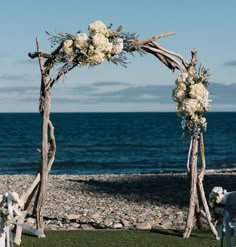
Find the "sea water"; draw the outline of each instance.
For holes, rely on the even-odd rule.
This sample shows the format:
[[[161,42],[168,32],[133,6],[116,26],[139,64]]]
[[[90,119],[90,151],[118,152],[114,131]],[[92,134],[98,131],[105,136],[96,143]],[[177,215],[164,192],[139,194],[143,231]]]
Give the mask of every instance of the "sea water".
[[[181,119],[177,117],[175,113],[52,113],[51,118],[55,128],[55,134],[57,145],[56,159],[50,174],[100,174],[139,173],[182,172],[186,171],[186,164],[189,145],[189,137],[183,137],[181,126]],[[41,130],[42,120],[40,114],[36,113],[0,113],[0,174],[35,174],[40,164],[40,153],[36,150],[41,148]],[[204,135],[206,161],[208,169],[229,169],[236,168],[236,113],[207,113],[208,127]]]

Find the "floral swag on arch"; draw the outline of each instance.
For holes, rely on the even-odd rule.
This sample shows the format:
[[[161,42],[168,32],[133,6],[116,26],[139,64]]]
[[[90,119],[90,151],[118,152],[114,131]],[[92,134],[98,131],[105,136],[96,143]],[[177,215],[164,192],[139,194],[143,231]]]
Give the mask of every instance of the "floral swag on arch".
[[[10,193],[2,199],[0,212],[1,222],[4,222],[0,232],[0,247],[5,247],[5,241],[9,236],[4,229],[9,229],[9,224],[15,225],[16,231],[14,242],[19,246],[21,241],[22,228],[26,227],[24,223],[26,215],[30,213],[36,216],[36,229],[30,231],[40,237],[44,237],[43,213],[43,209],[47,187],[49,173],[55,159],[56,149],[56,141],[54,133],[54,127],[50,118],[51,100],[51,91],[55,83],[67,73],[77,67],[86,66],[96,66],[106,61],[126,67],[128,53],[138,52],[140,54],[152,54],[172,71],[176,69],[181,72],[176,81],[176,87],[173,91],[173,100],[177,102],[176,110],[178,115],[182,117],[182,128],[191,136],[187,165],[187,170],[190,175],[191,180],[190,201],[189,210],[184,237],[189,237],[193,226],[194,218],[196,216],[200,226],[201,220],[201,214],[206,217],[212,230],[216,237],[218,237],[217,233],[211,221],[211,218],[203,187],[203,180],[206,166],[204,153],[203,132],[207,125],[206,119],[203,114],[209,110],[209,104],[207,87],[208,72],[204,67],[196,69],[197,61],[197,52],[194,48],[191,53],[192,57],[190,62],[184,59],[182,55],[166,49],[157,43],[158,39],[176,34],[172,32],[160,34],[140,41],[135,33],[123,33],[120,25],[116,30],[112,30],[112,26],[106,26],[102,21],[96,21],[88,25],[88,34],[80,32],[76,34],[60,33],[53,35],[47,32],[51,45],[54,50],[50,53],[43,53],[40,49],[38,40],[36,37],[36,45],[37,51],[27,55],[32,59],[38,58],[41,75],[41,80],[39,104],[39,111],[42,116],[42,138],[40,154],[41,158],[40,166],[35,178],[29,188],[20,195],[18,200],[21,204],[20,209],[22,213],[18,211],[14,213],[17,217],[13,220],[9,221],[9,215],[12,215],[7,204]],[[199,175],[197,170],[198,148],[200,148],[200,153],[202,165]],[[198,198],[198,189],[203,204],[204,210],[200,209],[200,201]],[[57,66],[58,70],[54,71],[54,76],[50,70]]]

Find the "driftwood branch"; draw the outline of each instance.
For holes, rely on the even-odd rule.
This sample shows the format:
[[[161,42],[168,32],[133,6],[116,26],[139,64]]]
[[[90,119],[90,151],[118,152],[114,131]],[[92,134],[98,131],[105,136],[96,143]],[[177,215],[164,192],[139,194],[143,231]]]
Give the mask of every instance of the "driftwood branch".
[[[32,53],[28,53],[28,55],[31,59],[38,58],[40,54],[38,52],[34,52]],[[50,54],[46,53],[41,53],[42,57],[46,59],[51,59],[54,57]]]
[[[140,46],[143,45],[154,42],[155,41],[158,39],[169,36],[177,34],[174,32],[168,32],[166,33],[160,34],[143,40],[138,40],[136,39],[131,41],[131,42]]]
[[[195,138],[193,140],[192,157],[190,171],[191,169],[191,180],[190,199],[189,210],[187,220],[185,231],[183,235],[184,238],[189,238],[190,235],[193,227],[194,221],[195,208],[197,197],[197,166],[198,148],[198,140],[199,139]]]
[[[193,136],[191,136],[190,141],[189,152],[188,153],[187,164],[186,168],[187,166],[187,172],[189,175],[190,171],[190,159],[192,150],[193,142]]]

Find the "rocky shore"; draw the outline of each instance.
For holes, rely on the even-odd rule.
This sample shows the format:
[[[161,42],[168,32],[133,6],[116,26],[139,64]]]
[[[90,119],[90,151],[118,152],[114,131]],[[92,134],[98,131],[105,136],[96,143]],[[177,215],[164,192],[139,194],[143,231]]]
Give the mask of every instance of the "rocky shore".
[[[185,174],[134,174],[136,175],[125,174],[121,175],[50,175],[47,195],[45,207],[45,220],[46,228],[55,230],[60,229],[82,229],[86,230],[99,229],[137,229],[148,230],[157,228],[172,229],[184,229],[189,201],[189,177]],[[12,175],[14,176],[0,175],[0,194],[10,191],[15,191],[20,194],[27,189],[33,179],[33,176],[27,175]],[[236,173],[219,173],[217,174],[206,174],[204,183],[207,196],[214,186],[220,186],[229,191],[236,190]],[[29,216],[27,219],[28,224],[34,225],[35,219]]]

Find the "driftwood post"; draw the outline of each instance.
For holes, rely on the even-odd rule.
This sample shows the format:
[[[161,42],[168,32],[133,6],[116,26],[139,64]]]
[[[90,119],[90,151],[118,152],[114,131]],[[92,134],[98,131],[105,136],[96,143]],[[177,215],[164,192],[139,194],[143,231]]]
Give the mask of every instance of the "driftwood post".
[[[65,74],[76,67],[87,66],[95,66],[107,61],[111,62],[115,64],[120,64],[126,67],[126,54],[134,52],[142,53],[148,53],[153,55],[157,58],[172,71],[176,69],[183,74],[189,74],[188,70],[193,64],[196,57],[194,54],[191,63],[187,62],[180,54],[168,50],[157,43],[158,39],[176,34],[172,32],[158,35],[142,40],[137,40],[137,34],[121,32],[122,28],[121,26],[114,31],[99,20],[90,24],[88,28],[90,35],[80,32],[75,35],[66,33],[66,34],[61,33],[56,35],[50,35],[51,44],[57,48],[50,53],[43,53],[40,49],[38,40],[36,38],[36,45],[37,51],[33,53],[28,53],[29,57],[33,59],[38,58],[41,75],[40,100],[39,111],[42,116],[42,141],[40,153],[41,155],[41,162],[40,167],[30,187],[22,194],[20,199],[25,203],[25,211],[29,213],[32,209],[33,204],[33,211],[36,215],[36,226],[38,230],[44,232],[43,219],[43,211],[48,181],[48,176],[55,159],[56,149],[56,143],[53,124],[50,119],[51,97],[51,91],[54,84]],[[197,143],[195,139],[192,157],[192,164],[194,164],[191,169],[193,181],[192,182],[192,188],[191,217],[189,217],[190,223],[193,216],[192,208],[198,204],[196,197],[196,176],[197,172],[195,163],[197,159],[196,155]],[[14,242],[19,246],[21,241],[22,228],[18,225]],[[55,64],[62,64],[54,77],[49,73]],[[23,224],[26,214],[19,218],[18,223]],[[199,185],[200,188],[204,175],[203,171]]]
[[[193,143],[192,150],[191,154],[190,173],[189,173],[191,181],[190,198],[189,211],[184,234],[183,235],[184,238],[188,238],[190,236],[192,229],[194,225],[195,217],[196,219],[200,216],[199,215],[196,209],[199,198],[197,197],[199,197],[202,202],[204,210],[199,211],[203,217],[206,218],[212,231],[218,241],[219,237],[218,234],[213,223],[212,222],[211,216],[205,194],[203,183],[205,172],[205,160],[204,149],[203,136],[202,132],[198,137],[193,137]],[[200,151],[201,161],[201,168],[199,174],[198,171],[197,165],[198,155]]]
[[[206,129],[206,120],[203,114],[208,111],[209,105],[208,94],[209,94],[206,88],[208,84],[208,73],[206,69],[202,68],[196,74],[197,56],[197,52],[194,48],[192,51],[192,59],[187,69],[186,73],[182,73],[181,77],[177,81],[177,86],[173,93],[173,99],[178,103],[177,108],[177,114],[183,117],[182,125],[183,129],[190,134],[190,144],[187,163],[187,171],[191,179],[190,198],[188,215],[185,230],[183,237],[187,239],[190,235],[196,218],[198,227],[201,227],[201,215],[206,218],[213,233],[218,240],[219,238],[218,234],[213,224],[205,194],[203,183],[206,165],[204,147],[203,132],[202,134],[203,129]],[[198,168],[198,156],[200,152],[201,164],[201,168],[199,172]],[[200,202],[202,202],[204,210],[200,210]]]

